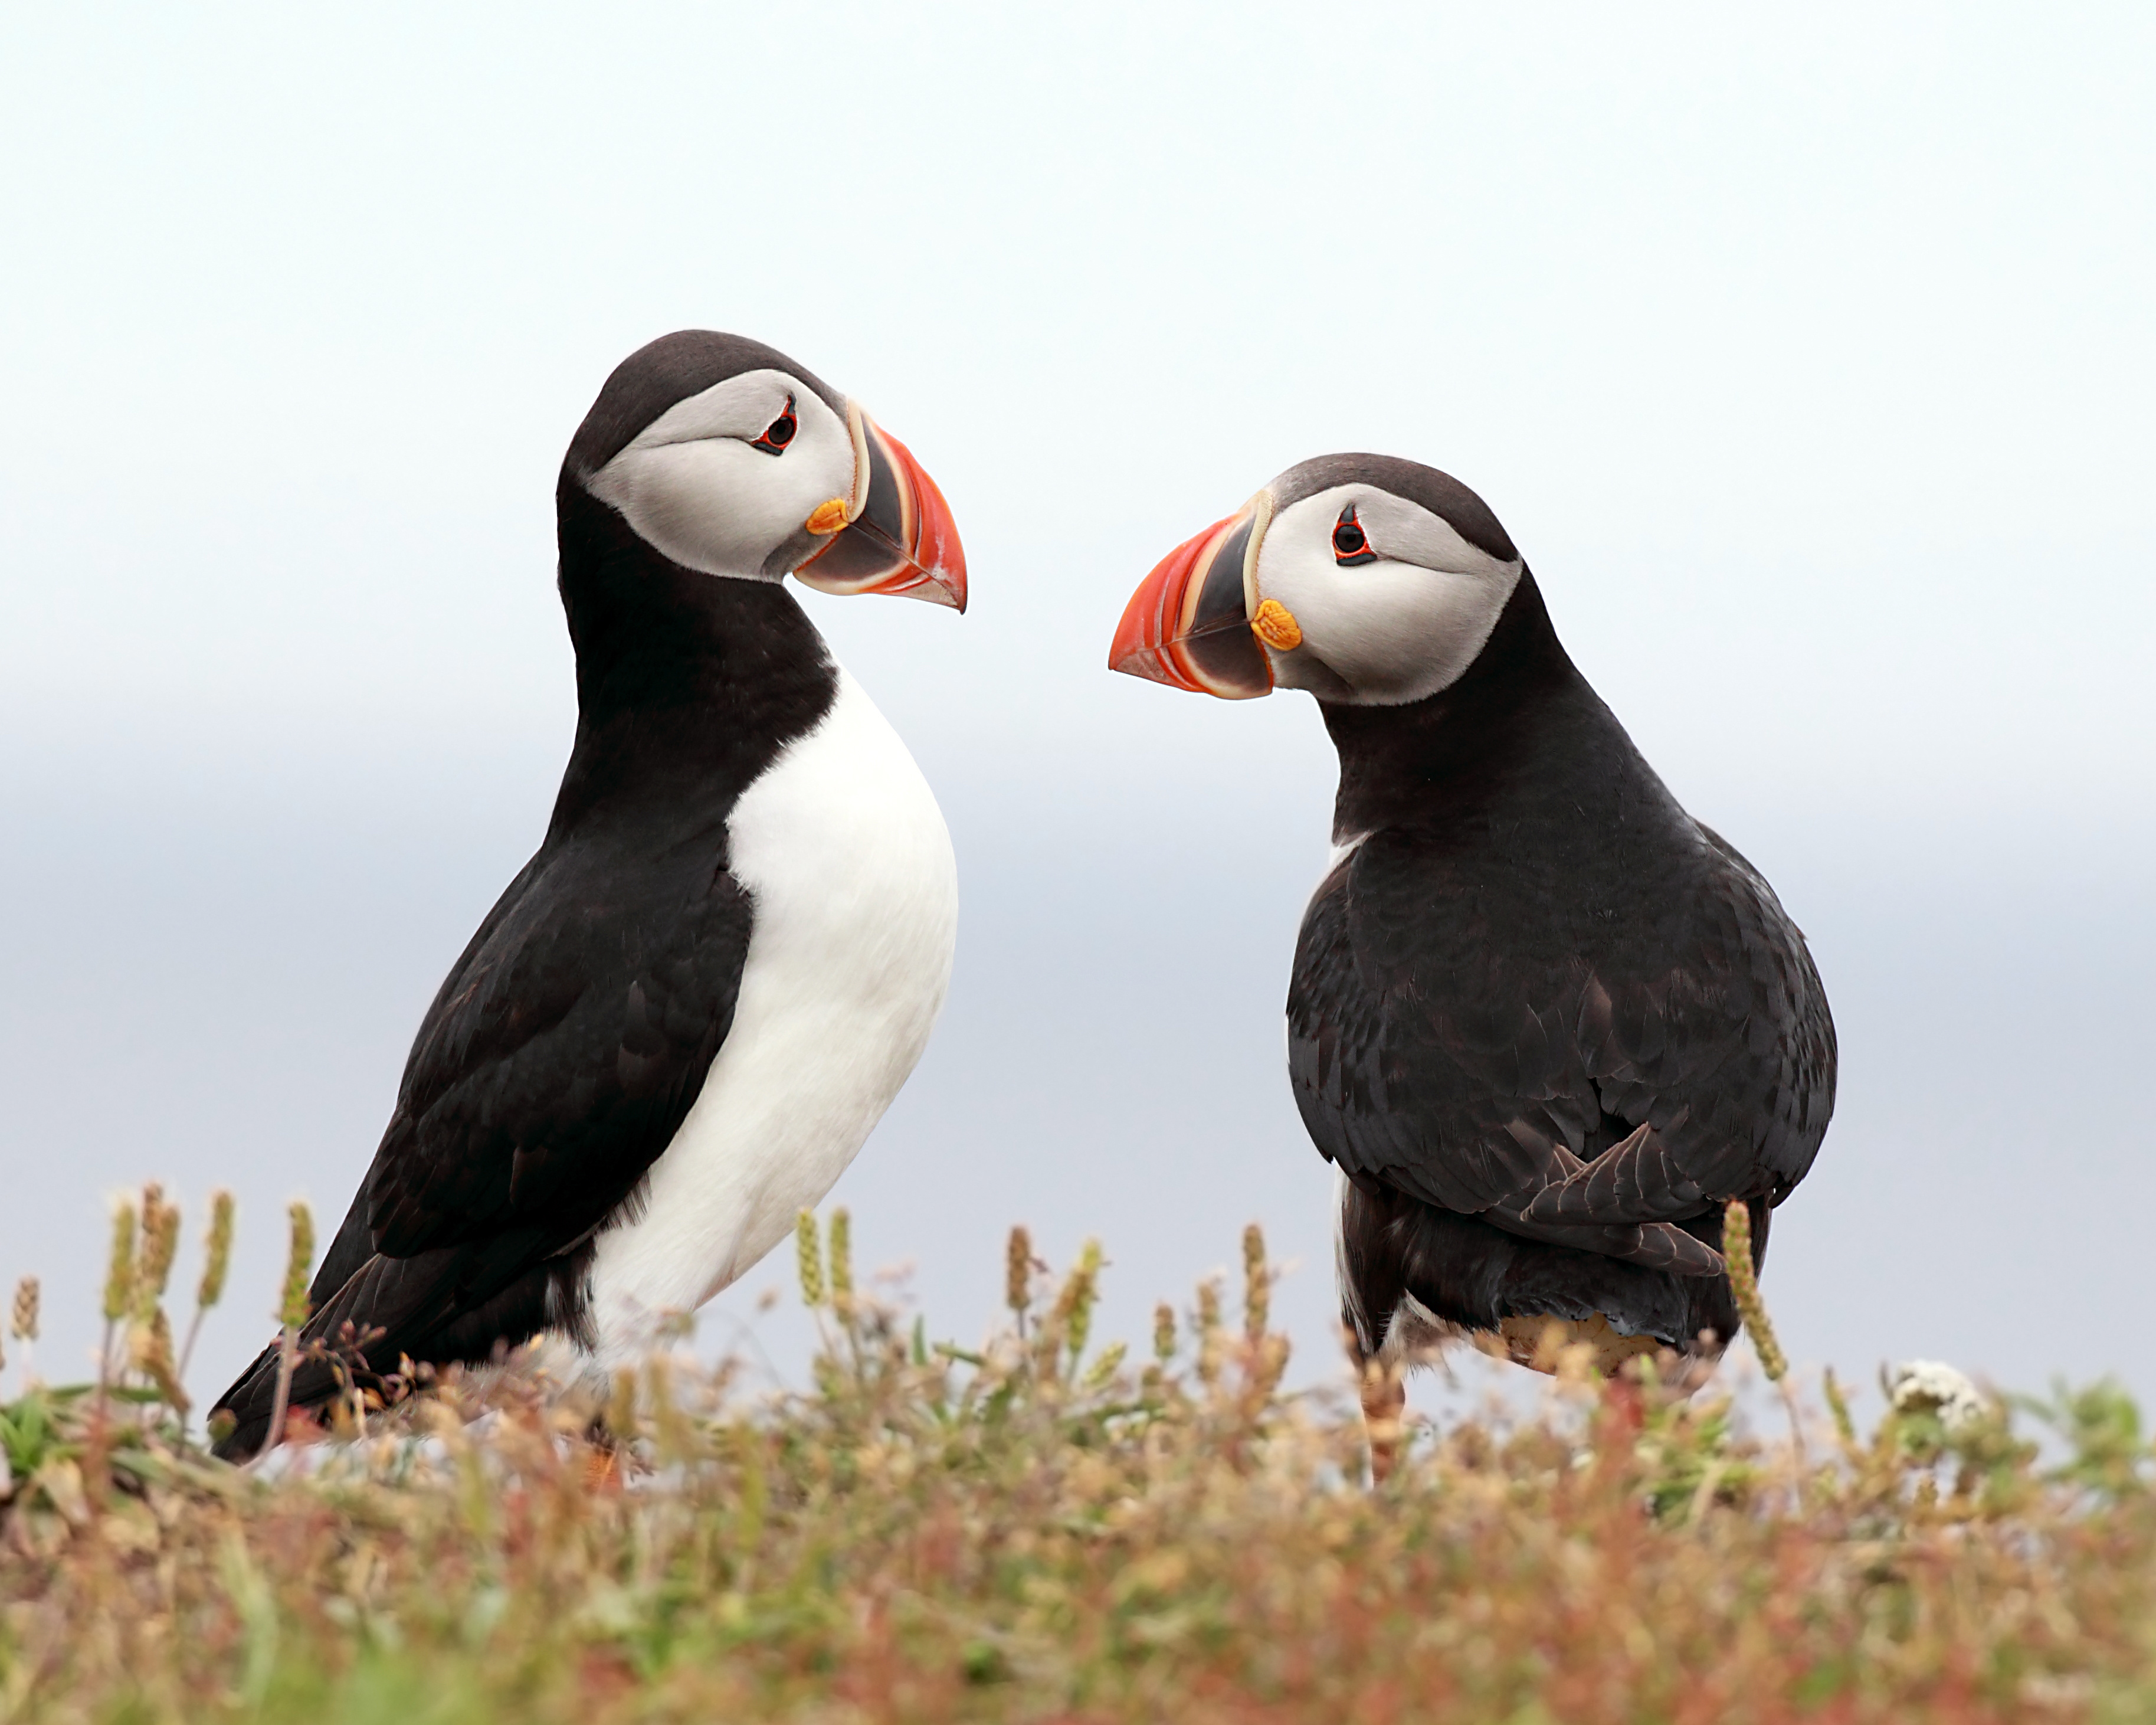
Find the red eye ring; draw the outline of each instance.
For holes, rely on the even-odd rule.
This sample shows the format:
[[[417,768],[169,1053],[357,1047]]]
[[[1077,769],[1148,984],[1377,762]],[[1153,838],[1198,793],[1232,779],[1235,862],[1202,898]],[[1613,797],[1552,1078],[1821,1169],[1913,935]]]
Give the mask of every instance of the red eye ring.
[[[1377,555],[1358,521],[1355,507],[1352,504],[1342,509],[1332,532],[1332,540],[1337,565],[1340,567],[1355,567],[1377,561]]]
[[[789,393],[783,410],[761,435],[752,441],[751,446],[776,456],[782,454],[793,440],[798,429],[794,397]]]

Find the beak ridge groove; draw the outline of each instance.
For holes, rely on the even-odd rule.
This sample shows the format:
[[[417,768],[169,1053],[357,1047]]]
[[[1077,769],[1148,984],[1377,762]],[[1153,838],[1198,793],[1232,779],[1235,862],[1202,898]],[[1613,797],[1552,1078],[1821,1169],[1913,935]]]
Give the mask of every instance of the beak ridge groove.
[[[793,572],[806,585],[835,593],[875,593],[925,599],[964,613],[968,597],[967,570],[955,521],[941,490],[903,444],[886,432],[855,405],[849,402],[849,420],[855,446],[856,472],[851,520]]]
[[[1275,683],[1270,664],[1251,626],[1250,572],[1270,513],[1269,497],[1263,494],[1250,506],[1186,541],[1156,565],[1128,602],[1111,644],[1108,665],[1116,671],[1225,699],[1252,699],[1270,693]]]

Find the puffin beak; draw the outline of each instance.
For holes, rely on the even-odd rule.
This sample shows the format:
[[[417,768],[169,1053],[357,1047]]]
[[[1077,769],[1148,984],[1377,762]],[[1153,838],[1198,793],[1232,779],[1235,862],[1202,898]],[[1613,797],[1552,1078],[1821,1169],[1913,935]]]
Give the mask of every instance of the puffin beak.
[[[884,593],[921,598],[964,612],[968,593],[964,557],[953,517],[940,490],[902,444],[882,430],[855,403],[849,400],[847,415],[856,456],[854,495],[819,506],[806,524],[811,532],[829,536],[794,575],[803,583],[834,594]]]
[[[1156,567],[1132,595],[1113,638],[1109,659],[1111,670],[1229,700],[1267,696],[1275,685],[1270,663],[1253,624],[1260,611],[1255,589],[1258,552],[1274,506],[1270,493],[1261,491],[1243,510],[1181,544]]]

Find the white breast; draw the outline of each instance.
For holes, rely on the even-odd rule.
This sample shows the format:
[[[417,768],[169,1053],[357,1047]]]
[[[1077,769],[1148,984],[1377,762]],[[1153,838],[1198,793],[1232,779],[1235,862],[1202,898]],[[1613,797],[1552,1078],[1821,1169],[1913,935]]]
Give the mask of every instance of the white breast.
[[[590,1283],[600,1365],[640,1355],[665,1317],[693,1310],[740,1276],[791,1231],[798,1210],[819,1202],[850,1162],[920,1058],[946,995],[955,945],[957,882],[950,837],[933,795],[904,745],[857,683],[842,670],[834,707],[815,730],[791,745],[742,797],[729,822],[731,872],[753,895],[754,922],[733,1024],[690,1112],[649,1175],[648,1204],[638,1217],[598,1239]]]

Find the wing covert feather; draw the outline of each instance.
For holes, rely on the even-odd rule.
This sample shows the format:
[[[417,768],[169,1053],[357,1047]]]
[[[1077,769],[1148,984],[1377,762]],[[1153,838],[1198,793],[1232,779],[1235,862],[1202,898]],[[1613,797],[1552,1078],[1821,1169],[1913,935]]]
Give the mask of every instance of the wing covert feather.
[[[1373,834],[1339,864],[1313,896],[1301,930],[1288,1009],[1291,1078],[1306,1125],[1321,1151],[1348,1173],[1519,1233],[1637,1260],[1713,1256],[1668,1224],[1732,1197],[1784,1196],[1810,1166],[1831,1108],[1835,1043],[1822,990],[1801,938],[1762,879],[1717,835],[1699,828],[1700,853],[1659,902],[1655,925],[1615,938],[1519,940],[1521,929],[1564,924],[1572,906],[1526,906],[1486,885],[1419,865],[1417,848],[1393,834]],[[1656,954],[1654,966],[1627,967],[1626,951]]]
[[[678,1129],[732,1024],[752,921],[748,896],[724,867],[723,833],[642,856],[626,844],[584,840],[539,858],[514,882],[446,979],[417,1037],[392,1117],[362,1192],[372,1250],[399,1258],[528,1229],[544,1253],[561,1251],[588,1235],[632,1191]]]

